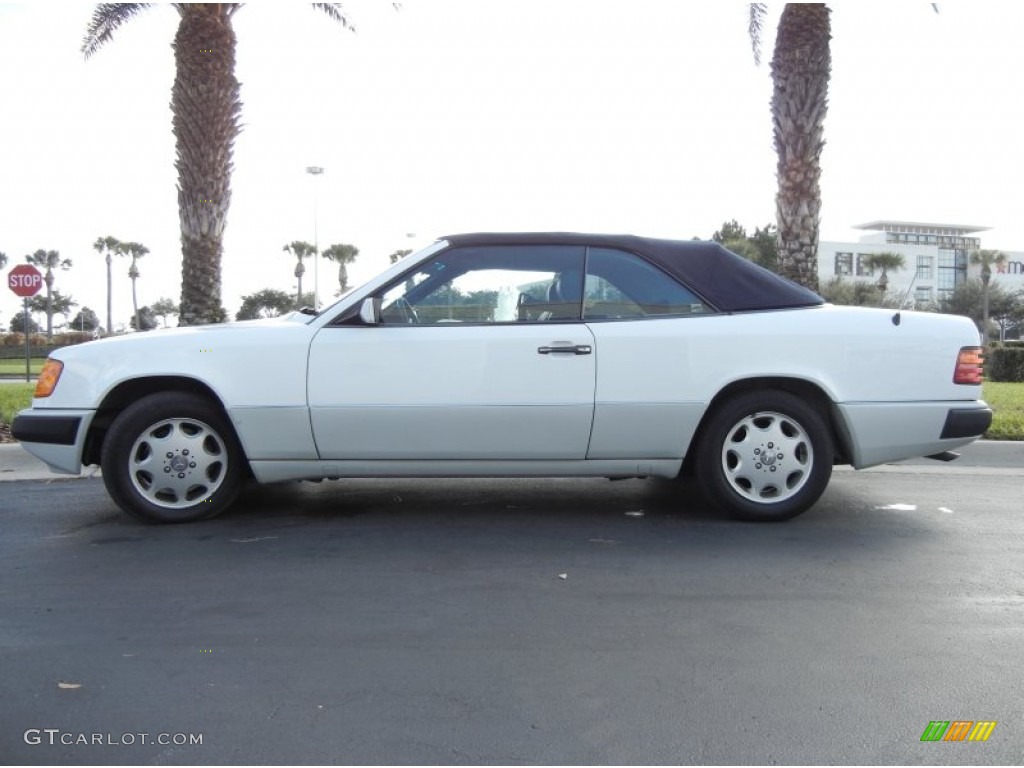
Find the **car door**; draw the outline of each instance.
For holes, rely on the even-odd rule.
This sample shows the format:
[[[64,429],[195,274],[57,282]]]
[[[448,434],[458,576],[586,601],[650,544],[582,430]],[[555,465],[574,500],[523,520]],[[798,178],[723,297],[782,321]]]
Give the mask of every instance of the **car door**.
[[[704,362],[693,350],[715,319],[712,309],[685,286],[635,254],[611,248],[589,248],[588,252],[583,317],[594,335],[601,356],[595,398],[595,418],[587,459],[674,459],[683,457],[707,404],[702,381]]]
[[[313,433],[322,460],[560,460],[585,458],[592,424],[596,370],[593,335],[581,320],[584,248],[528,245],[449,248],[379,290],[379,323],[341,322],[321,328],[310,347],[308,394]]]

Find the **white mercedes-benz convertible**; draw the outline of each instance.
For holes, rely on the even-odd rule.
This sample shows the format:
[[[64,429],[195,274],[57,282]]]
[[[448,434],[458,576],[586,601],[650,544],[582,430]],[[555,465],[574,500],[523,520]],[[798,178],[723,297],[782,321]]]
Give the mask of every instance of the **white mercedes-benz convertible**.
[[[99,464],[109,496],[126,512],[148,521],[183,522],[214,516],[232,505],[244,482],[361,477],[549,476],[668,477],[691,473],[709,500],[741,519],[781,520],[803,513],[823,494],[835,463],[861,468],[910,457],[956,458],[952,450],[978,439],[990,425],[991,411],[981,399],[982,352],[974,325],[966,318],[926,313],[831,306],[816,295],[712,243],[584,234],[474,234],[449,236],[400,262],[323,311],[272,320],[193,327],[102,340],[54,351],[39,379],[32,406],[15,417],[13,436],[57,473],[78,473],[83,465]]]

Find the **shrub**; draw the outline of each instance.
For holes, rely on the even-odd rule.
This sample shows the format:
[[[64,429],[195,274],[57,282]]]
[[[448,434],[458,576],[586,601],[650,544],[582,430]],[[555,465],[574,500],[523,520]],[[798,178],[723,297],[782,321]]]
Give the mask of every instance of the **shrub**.
[[[985,368],[986,379],[997,382],[1024,382],[1024,346],[1009,346],[993,347],[988,350]]]
[[[54,335],[52,343],[56,346],[66,346],[84,343],[93,340],[92,332],[82,332],[74,331]]]
[[[3,346],[24,346],[24,335],[19,332],[13,332],[2,335]]]

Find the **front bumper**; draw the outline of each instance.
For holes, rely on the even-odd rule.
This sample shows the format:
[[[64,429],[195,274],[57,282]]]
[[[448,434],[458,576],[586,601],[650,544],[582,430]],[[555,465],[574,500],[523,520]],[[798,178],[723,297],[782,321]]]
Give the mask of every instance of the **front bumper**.
[[[13,419],[12,434],[20,443],[24,449],[47,464],[51,471],[62,474],[79,474],[82,468],[81,461],[85,439],[95,411],[89,410],[68,410],[28,409],[21,412]]]

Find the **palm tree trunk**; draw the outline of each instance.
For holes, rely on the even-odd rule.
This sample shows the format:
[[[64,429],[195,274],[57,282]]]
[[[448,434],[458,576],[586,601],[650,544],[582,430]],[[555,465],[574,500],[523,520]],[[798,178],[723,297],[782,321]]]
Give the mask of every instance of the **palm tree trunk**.
[[[135,329],[138,333],[141,329],[137,300],[136,289],[136,278],[132,276],[132,289],[133,309],[135,320]]]
[[[982,277],[983,286],[982,307],[983,311],[982,326],[982,345],[988,344],[989,307],[989,285],[991,277],[990,270],[988,274],[983,268]]]
[[[107,274],[107,325],[106,332],[108,336],[112,333],[112,257],[108,248],[106,256]]]
[[[53,274],[51,268],[47,268],[45,279],[47,289],[46,304],[47,328],[47,332],[46,337],[48,341],[52,340],[52,318],[53,314],[52,303],[52,284],[54,280]]]
[[[226,315],[221,303],[222,236],[230,203],[230,178],[234,137],[239,133],[238,116],[241,107],[238,82],[234,75],[236,37],[231,25],[231,16],[238,6],[230,4],[177,4],[181,19],[173,45],[176,63],[176,76],[172,92],[177,157],[179,214],[182,240],[182,291],[179,323],[185,325],[223,321]]]
[[[830,32],[829,9],[823,4],[787,3],[780,19],[772,65],[773,88],[772,105],[774,142],[778,157],[777,170],[777,216],[780,273],[796,282],[816,290],[818,282],[817,257],[821,204],[820,181],[820,156],[824,145],[823,124],[827,109],[828,84],[830,75]]]

